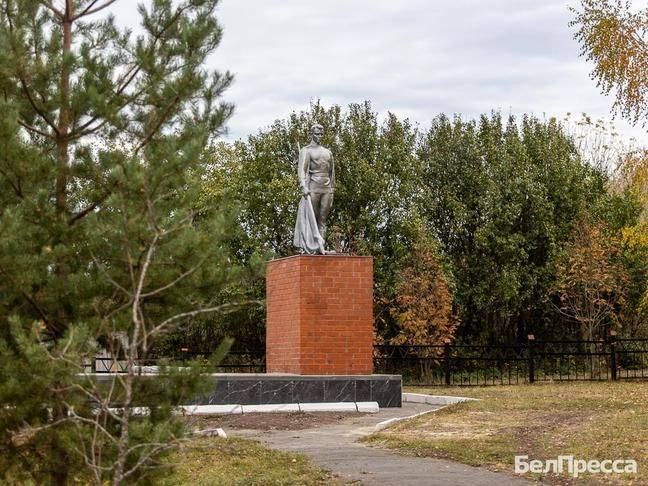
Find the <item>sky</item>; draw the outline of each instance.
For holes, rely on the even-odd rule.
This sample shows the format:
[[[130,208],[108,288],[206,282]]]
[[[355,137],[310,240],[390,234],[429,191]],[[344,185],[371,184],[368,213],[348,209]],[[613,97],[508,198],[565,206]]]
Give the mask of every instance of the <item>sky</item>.
[[[234,73],[236,79],[224,97],[235,105],[235,113],[228,123],[228,140],[246,137],[318,99],[325,105],[371,101],[374,109],[383,116],[389,111],[426,127],[439,112],[469,118],[498,109],[505,115],[529,113],[544,118],[586,113],[596,119],[610,120],[613,97],[602,95],[589,76],[592,66],[579,55],[579,47],[568,24],[572,16],[568,8],[579,3],[571,0],[222,0],[218,8],[218,18],[224,29],[223,41],[208,61],[211,68]],[[120,0],[111,7],[119,24],[134,26],[137,17],[134,0]],[[617,119],[614,123],[623,139],[635,138],[640,146],[648,145],[646,130]]]

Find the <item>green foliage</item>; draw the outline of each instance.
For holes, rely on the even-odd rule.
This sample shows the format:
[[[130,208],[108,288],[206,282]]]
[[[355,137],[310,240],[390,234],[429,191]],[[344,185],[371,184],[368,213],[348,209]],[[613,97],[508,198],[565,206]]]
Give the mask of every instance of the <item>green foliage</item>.
[[[400,266],[399,261],[407,255],[410,236],[415,234],[418,223],[413,220],[414,189],[417,185],[415,148],[417,131],[408,121],[401,121],[391,114],[382,124],[368,102],[350,105],[347,112],[336,106],[326,108],[316,102],[308,112],[293,113],[287,120],[278,120],[271,126],[249,137],[247,141],[216,145],[210,154],[211,172],[205,183],[201,205],[205,210],[217,206],[224,200],[236,200],[238,205],[238,224],[243,230],[234,236],[232,242],[240,263],[250,262],[250,256],[261,255],[268,258],[292,255],[297,250],[291,245],[299,194],[296,175],[298,148],[308,143],[310,127],[316,122],[324,126],[323,145],[330,148],[334,155],[337,181],[334,203],[328,226],[328,245],[339,252],[370,254],[375,257],[376,286],[380,297],[393,296],[395,274]],[[188,330],[189,336],[178,334],[172,336],[173,346],[189,342],[193,348],[205,347],[216,336],[228,335],[248,349],[262,349],[264,336],[264,313],[256,310],[244,310],[223,317],[209,318]],[[260,279],[250,286],[231,290],[248,299],[263,299],[265,291],[264,281]],[[388,307],[379,305],[378,312]],[[208,342],[201,342],[201,337],[207,338]]]
[[[4,481],[48,483],[63,482],[67,476],[66,471],[82,471],[82,458],[71,452],[75,443],[76,431],[71,422],[65,421],[64,408],[60,394],[53,388],[53,384],[73,383],[75,370],[65,360],[53,358],[62,355],[74,359],[74,351],[84,339],[84,330],[79,329],[75,336],[48,348],[38,341],[39,329],[35,326],[30,328],[15,316],[5,323],[4,333],[9,332],[12,337],[12,343],[0,339],[0,368],[2,372],[0,387],[3,408],[0,419],[0,470]],[[66,393],[65,399],[67,404],[82,412],[87,406],[81,393]],[[67,463],[67,467],[60,467],[60,461]]]
[[[576,219],[590,205],[595,205],[605,194],[603,175],[580,161],[571,141],[556,121],[541,122],[527,116],[518,125],[511,117],[505,125],[496,113],[490,117],[482,116],[478,122],[438,117],[424,137],[418,150],[422,165],[420,211],[433,229],[451,261],[457,288],[455,296],[462,320],[461,334],[466,337],[480,337],[493,341],[522,338],[529,332],[541,332],[544,319],[549,317],[549,308],[544,305],[553,276],[552,263],[567,240]]]
[[[214,15],[218,0],[158,0],[140,8],[142,35],[119,30],[111,16],[103,16],[111,2],[84,0],[59,3],[4,0],[0,1],[0,110],[0,183],[0,350],[0,431],[0,479],[22,478],[41,484],[73,482],[120,483],[152,480],[153,469],[168,448],[182,440],[184,430],[169,417],[174,407],[201,389],[200,366],[161,366],[158,381],[142,381],[140,365],[164,335],[207,313],[231,310],[223,290],[242,283],[247,272],[232,263],[229,242],[234,214],[225,201],[199,214],[202,183],[206,170],[205,149],[218,134],[233,108],[218,101],[232,76],[206,70],[203,63],[221,41],[221,30]],[[108,387],[85,373],[100,348],[118,358],[127,371]],[[133,415],[134,406],[151,405],[151,413],[144,417]]]
[[[397,281],[414,246],[420,226],[429,227],[431,241],[437,243],[453,292],[453,312],[462,319],[456,337],[472,342],[525,339],[527,332],[549,337],[568,336],[569,328],[561,326],[551,302],[551,289],[555,279],[555,263],[564,250],[575,225],[587,211],[602,220],[631,221],[638,208],[628,197],[608,194],[608,178],[600,163],[595,168],[582,160],[573,139],[556,120],[541,121],[531,117],[503,121],[498,113],[471,121],[437,116],[426,131],[391,114],[381,121],[368,102],[350,105],[346,111],[337,106],[326,108],[315,102],[307,112],[294,113],[243,141],[218,146],[212,155],[213,169],[205,185],[203,205],[210,206],[227,197],[236,197],[241,205],[238,220],[243,229],[236,244],[242,262],[256,250],[268,257],[294,254],[292,233],[298,196],[295,161],[298,146],[307,143],[309,127],[316,121],[325,127],[323,144],[331,149],[335,157],[337,183],[333,210],[329,220],[328,245],[334,250],[375,256],[375,314],[381,328],[379,339],[389,339],[389,331],[397,328],[388,306],[396,297]],[[235,321],[246,333],[258,327],[261,315],[239,315]],[[263,285],[256,286],[248,295],[263,298]],[[230,320],[228,329],[236,328]]]
[[[337,251],[376,255],[376,280],[378,287],[390,288],[396,266],[395,261],[408,253],[403,234],[412,232],[404,204],[405,198],[410,198],[414,181],[408,163],[415,160],[413,156],[416,131],[409,123],[392,116],[382,125],[368,103],[350,106],[346,114],[337,105],[327,109],[318,103],[313,105],[309,112],[294,113],[288,119],[276,121],[272,126],[249,137],[247,141],[215,145],[209,155],[211,171],[204,185],[201,206],[205,212],[225,201],[236,200],[238,209],[237,226],[243,229],[232,236],[231,247],[235,249],[238,261],[254,268],[262,258],[280,257],[294,254],[292,239],[299,194],[296,178],[298,148],[308,143],[310,127],[315,121],[325,126],[323,145],[332,149],[335,159],[337,184],[333,209],[329,219],[329,245]],[[186,333],[171,335],[168,346],[178,348],[182,342],[194,349],[203,349],[222,336],[235,336],[238,348],[250,350],[263,349],[264,329],[264,309],[248,308],[222,317],[210,317],[193,325]],[[260,278],[248,286],[229,288],[229,292],[243,299],[264,299],[265,282]]]

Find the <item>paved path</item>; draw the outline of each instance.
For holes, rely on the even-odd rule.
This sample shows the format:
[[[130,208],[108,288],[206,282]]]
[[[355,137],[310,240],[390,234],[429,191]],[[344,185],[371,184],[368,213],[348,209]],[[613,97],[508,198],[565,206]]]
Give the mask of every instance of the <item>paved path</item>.
[[[294,431],[279,430],[273,431],[242,431],[228,430],[228,434],[241,435],[259,440],[278,450],[304,453],[311,457],[313,463],[328,470],[349,481],[359,481],[364,485],[397,485],[402,486],[435,485],[498,486],[532,484],[530,482],[501,473],[497,473],[447,460],[402,456],[390,451],[366,446],[356,441],[361,437],[373,433],[375,424],[391,418],[408,416],[421,412],[439,408],[424,404],[404,403],[402,408],[381,409],[379,413],[354,417],[333,425],[324,425],[316,428]]]

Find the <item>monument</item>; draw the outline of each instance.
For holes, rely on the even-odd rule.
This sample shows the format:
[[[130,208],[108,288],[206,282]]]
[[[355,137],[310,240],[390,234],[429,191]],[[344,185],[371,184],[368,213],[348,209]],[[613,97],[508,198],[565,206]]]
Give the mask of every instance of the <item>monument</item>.
[[[333,199],[335,179],[333,158],[330,150],[320,145],[324,127],[316,123],[311,129],[311,141],[309,145],[300,149],[297,166],[298,177],[302,196],[298,208],[293,241],[295,246],[301,249],[302,253],[311,254],[317,253],[325,254],[326,221],[332,205]]]
[[[302,405],[332,402],[355,402],[355,409],[359,411],[364,402],[377,402],[380,407],[400,407],[402,399],[402,380],[400,375],[373,375],[373,257],[347,255],[325,251],[326,222],[332,205],[335,183],[333,157],[331,151],[320,145],[323,130],[319,124],[311,129],[311,143],[300,150],[297,171],[301,194],[295,229],[294,241],[301,254],[273,260],[268,263],[266,279],[266,373],[219,373],[209,376],[213,383],[211,391],[194,398],[189,405],[221,405],[232,413],[242,413],[241,405],[264,405],[275,411],[300,410]]]
[[[299,150],[297,173],[301,196],[296,217],[294,243],[300,250],[299,255],[273,260],[268,263],[266,279],[267,314],[266,325],[266,369],[269,374],[288,374],[301,377],[297,382],[320,380],[329,393],[322,401],[332,401],[334,397],[331,390],[345,390],[344,396],[354,396],[357,401],[377,401],[383,406],[400,406],[401,376],[373,375],[373,257],[331,253],[325,250],[326,225],[333,201],[335,186],[335,173],[333,153],[321,145],[323,126],[316,124],[311,129],[311,142]]]

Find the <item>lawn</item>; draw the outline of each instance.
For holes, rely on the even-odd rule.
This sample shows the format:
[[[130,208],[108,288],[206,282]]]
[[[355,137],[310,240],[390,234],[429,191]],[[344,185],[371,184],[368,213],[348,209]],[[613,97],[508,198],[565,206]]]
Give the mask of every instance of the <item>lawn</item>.
[[[193,441],[173,455],[170,459],[175,465],[174,472],[160,484],[167,486],[177,486],[186,485],[199,486],[216,485],[220,486],[239,485],[251,486],[292,485],[331,485],[342,484],[324,470],[313,467],[305,456],[286,453],[266,448],[256,441],[239,438],[204,438]]]
[[[458,404],[395,425],[366,439],[370,444],[397,450],[401,453],[450,459],[498,471],[513,473],[514,456],[525,454],[531,459],[554,459],[561,455],[572,455],[578,459],[635,459],[638,465],[638,474],[595,474],[579,476],[602,482],[620,484],[648,484],[648,383],[617,382],[593,383],[584,382],[507,386],[475,387],[411,388],[410,392],[473,397],[481,400]],[[567,475],[548,477],[553,482],[569,482]]]

